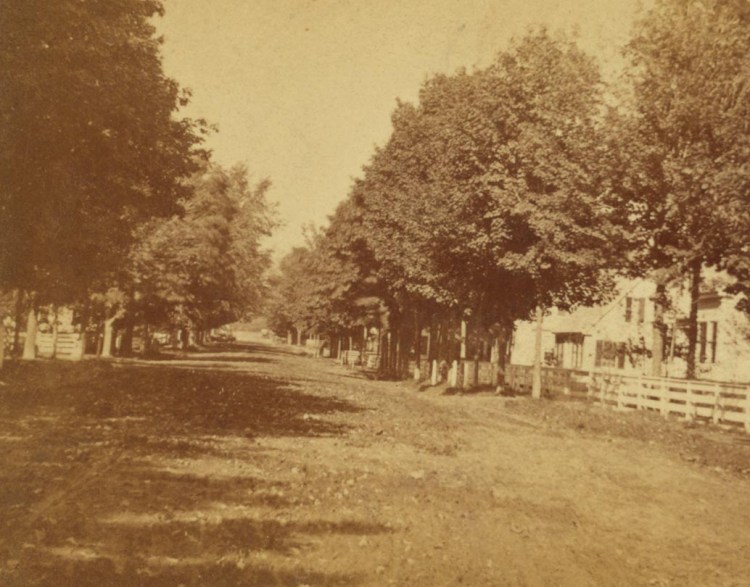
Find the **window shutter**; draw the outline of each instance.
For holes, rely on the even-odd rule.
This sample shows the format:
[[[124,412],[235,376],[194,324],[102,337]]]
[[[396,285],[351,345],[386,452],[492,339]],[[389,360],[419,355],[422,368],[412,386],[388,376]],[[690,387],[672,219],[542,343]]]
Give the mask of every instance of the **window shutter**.
[[[718,326],[717,322],[712,322],[711,347],[711,363],[716,363],[717,340],[717,336]]]
[[[624,344],[618,344],[616,347],[616,353],[617,369],[624,369],[625,363],[626,348]]]

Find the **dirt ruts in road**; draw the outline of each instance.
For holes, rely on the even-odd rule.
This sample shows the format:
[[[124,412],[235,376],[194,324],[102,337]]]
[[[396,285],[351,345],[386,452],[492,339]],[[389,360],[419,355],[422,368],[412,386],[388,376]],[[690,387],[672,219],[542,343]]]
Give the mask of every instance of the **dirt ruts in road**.
[[[747,479],[681,458],[661,432],[645,437],[623,433],[631,424],[582,428],[571,424],[570,406],[547,404],[540,410],[523,397],[511,400],[492,396],[444,396],[435,391],[419,392],[407,384],[372,381],[333,362],[299,355],[281,347],[255,345],[165,356],[163,360],[10,363],[0,388],[0,584],[11,585],[749,585],[750,559],[742,555],[750,541],[750,493]],[[625,413],[603,418],[630,418]]]

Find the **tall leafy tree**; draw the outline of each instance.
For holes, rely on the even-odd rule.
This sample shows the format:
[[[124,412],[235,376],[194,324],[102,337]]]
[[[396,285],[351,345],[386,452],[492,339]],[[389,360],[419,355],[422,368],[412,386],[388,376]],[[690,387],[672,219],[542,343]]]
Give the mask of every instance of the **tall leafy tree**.
[[[594,63],[571,43],[540,30],[519,41],[512,49],[499,55],[494,66],[477,72],[433,77],[423,87],[417,105],[399,104],[393,116],[393,131],[388,143],[377,151],[350,193],[349,207],[361,224],[357,237],[369,254],[360,265],[360,275],[373,275],[390,313],[389,327],[404,328],[408,314],[439,316],[448,321],[469,317],[479,330],[496,325],[507,334],[514,320],[527,317],[534,307],[567,306],[596,302],[606,290],[602,271],[610,257],[611,236],[599,195],[601,175],[598,152],[600,131],[597,120],[600,98],[599,77]],[[448,349],[452,344],[451,327],[446,325],[444,337]]]
[[[162,70],[159,39],[150,20],[164,11],[159,0],[6,0],[0,13],[0,203],[0,285],[33,292],[38,302],[68,303],[88,296],[88,292],[123,260],[133,240],[133,227],[150,217],[174,213],[178,199],[186,194],[182,181],[194,168],[192,154],[199,140],[200,125],[176,116],[177,109],[189,98]]]
[[[262,248],[262,239],[269,235],[275,224],[274,212],[266,200],[266,194],[271,182],[264,180],[252,187],[245,166],[236,166],[227,170],[215,164],[206,164],[189,180],[190,194],[181,204],[182,213],[165,220],[153,220],[139,228],[139,243],[132,249],[129,276],[133,307],[145,323],[194,330],[199,332],[247,317],[259,310],[266,290],[265,273],[270,266],[269,252]]]
[[[388,144],[376,154],[361,184],[354,188],[367,212],[373,249],[386,272],[386,282],[424,300],[465,315],[467,309],[479,325],[508,324],[527,315],[532,307],[569,307],[596,302],[607,290],[603,271],[611,259],[612,237],[600,198],[599,129],[600,86],[597,68],[574,44],[540,30],[523,39],[486,70],[432,78],[422,90],[418,107],[401,104],[394,115],[394,132]]]
[[[691,302],[688,324],[687,376],[692,379],[696,373],[697,315],[703,267],[728,265],[740,270],[747,256],[744,222],[748,217],[749,103],[750,21],[747,3],[733,0],[703,0],[692,2],[661,0],[639,20],[626,52],[630,60],[631,99],[625,103],[624,114],[613,119],[612,129],[617,152],[612,176],[616,185],[613,208],[631,233],[633,265],[645,272],[659,272],[661,292],[668,278],[688,279]]]

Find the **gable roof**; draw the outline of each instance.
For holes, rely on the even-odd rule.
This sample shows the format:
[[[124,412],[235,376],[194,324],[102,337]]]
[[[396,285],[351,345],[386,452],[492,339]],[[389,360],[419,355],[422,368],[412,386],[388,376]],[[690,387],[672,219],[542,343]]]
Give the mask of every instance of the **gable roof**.
[[[591,334],[597,322],[606,314],[610,307],[610,304],[605,306],[589,307],[581,307],[571,313],[562,313],[546,318],[544,324],[545,329],[554,333],[574,333]]]

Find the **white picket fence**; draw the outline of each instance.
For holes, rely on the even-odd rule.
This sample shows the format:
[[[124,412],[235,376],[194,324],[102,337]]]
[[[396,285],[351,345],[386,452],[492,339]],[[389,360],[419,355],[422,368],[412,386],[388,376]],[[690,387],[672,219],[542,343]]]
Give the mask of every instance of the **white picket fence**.
[[[621,409],[658,411],[664,416],[675,415],[689,421],[696,420],[706,420],[719,424],[744,427],[745,431],[750,432],[750,390],[747,385],[729,383],[636,376],[628,376],[616,374],[594,372],[591,376],[589,391],[590,396],[604,405]]]
[[[695,420],[708,421],[721,425],[744,428],[750,434],[750,386],[745,384],[664,378],[623,374],[615,372],[597,371],[591,372],[548,367],[542,369],[542,392],[586,397],[605,406],[622,410],[646,410],[657,411],[665,416],[673,415],[689,421]],[[506,375],[506,384],[517,390],[527,392],[531,390],[532,366],[509,365]]]
[[[80,335],[76,333],[58,333],[55,351],[53,354],[53,334],[39,332],[36,336],[36,348],[38,357],[49,358],[54,356],[61,359],[80,360],[82,355],[82,349],[80,341]]]
[[[589,371],[566,369],[555,367],[542,367],[542,392],[547,395],[556,394],[572,395],[581,397],[589,395],[589,387],[590,375]],[[526,393],[531,393],[533,374],[533,367],[525,365],[508,364],[505,370],[505,384],[512,389]]]

